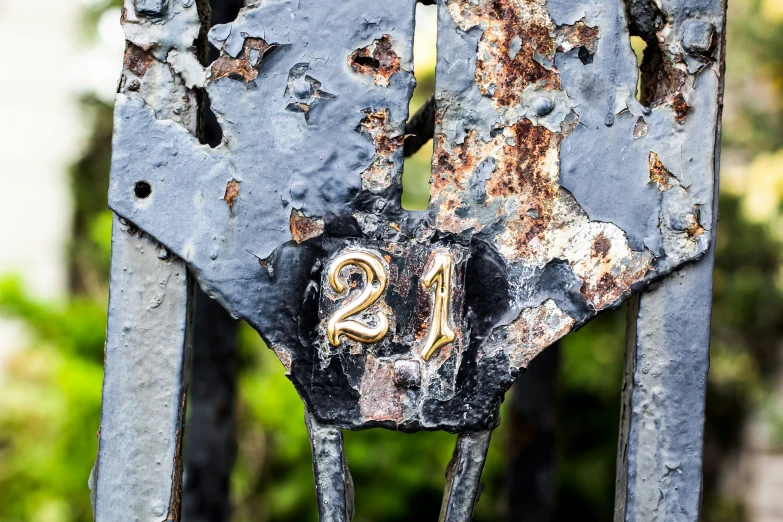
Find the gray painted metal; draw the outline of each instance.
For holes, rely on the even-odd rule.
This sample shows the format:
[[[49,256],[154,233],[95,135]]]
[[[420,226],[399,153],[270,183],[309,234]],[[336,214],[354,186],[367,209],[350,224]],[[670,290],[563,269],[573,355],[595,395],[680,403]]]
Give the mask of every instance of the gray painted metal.
[[[725,48],[725,0],[714,0],[696,5],[683,1],[663,2],[662,13],[674,28],[667,38],[680,38],[689,69],[711,47],[717,58],[709,70],[717,80],[710,84],[707,100],[712,123],[699,138],[699,146],[712,157],[711,167],[713,196],[710,248],[700,260],[686,266],[633,299],[629,306],[626,342],[626,361],[618,452],[614,522],[696,522],[700,519],[702,484],[702,459],[711,316],[719,170]],[[633,2],[630,7],[637,8],[643,2]]]
[[[702,458],[706,387],[709,362],[709,343],[712,285],[713,253],[696,263],[689,265],[632,301],[629,313],[629,327],[626,377],[622,418],[623,423],[618,452],[618,481],[616,495],[615,522],[695,522],[699,520],[702,484]]]
[[[442,522],[468,522],[472,519],[473,509],[479,498],[482,488],[481,477],[491,437],[491,430],[458,435],[453,456],[446,473],[447,482],[439,519]]]
[[[315,480],[318,510],[320,522],[350,522],[354,514],[354,488],[343,446],[343,436],[340,428],[320,423],[309,411],[305,410],[305,421],[310,441],[313,458],[313,468]]]
[[[112,254],[103,393],[98,457],[93,471],[94,519],[98,522],[156,522],[179,519],[182,439],[189,365],[189,328],[192,285],[185,263],[123,219],[115,218],[112,231]],[[199,12],[193,0],[186,0],[189,6],[173,4],[175,9],[151,12],[149,2],[137,14],[131,8],[125,11],[124,27],[129,44],[118,97],[142,100],[161,117],[177,123],[187,132],[196,134],[198,107],[195,93],[174,77],[169,68],[154,58],[176,50],[194,58],[192,45],[200,30]],[[115,121],[114,154],[121,153],[120,142]]]
[[[172,257],[161,259],[164,249],[115,217],[113,229],[111,283],[106,346],[104,382],[98,457],[94,470],[95,496],[94,519],[99,522],[138,520],[144,522],[156,522],[177,518],[180,465],[179,455],[185,407],[184,401],[187,379],[188,355],[187,325],[189,296],[187,271],[184,263]]]

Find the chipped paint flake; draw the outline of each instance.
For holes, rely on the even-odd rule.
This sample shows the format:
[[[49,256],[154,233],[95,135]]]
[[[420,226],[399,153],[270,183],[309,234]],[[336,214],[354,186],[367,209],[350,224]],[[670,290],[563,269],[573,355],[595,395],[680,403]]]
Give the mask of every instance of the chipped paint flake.
[[[351,54],[349,58],[349,62],[352,68],[358,73],[373,77],[374,83],[380,86],[389,86],[391,76],[401,70],[400,59],[393,47],[391,36],[385,33],[381,38],[376,40],[369,46],[358,49]]]
[[[290,230],[294,241],[298,244],[321,235],[324,231],[324,222],[322,218],[312,218],[308,217],[301,211],[293,209],[290,218]]]
[[[504,349],[508,354],[510,365],[517,369],[526,368],[532,359],[552,343],[569,332],[574,323],[574,319],[558,307],[554,300],[549,299],[539,306],[523,309],[518,318],[507,327]]]
[[[225,192],[223,199],[227,204],[232,211],[236,200],[239,196],[240,186],[241,182],[233,178],[227,182]]]

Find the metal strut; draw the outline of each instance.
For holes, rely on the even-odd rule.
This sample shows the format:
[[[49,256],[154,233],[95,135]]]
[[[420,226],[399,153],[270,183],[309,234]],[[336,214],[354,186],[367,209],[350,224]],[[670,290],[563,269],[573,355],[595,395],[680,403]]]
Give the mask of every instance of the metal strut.
[[[345,456],[342,432],[340,428],[321,423],[305,408],[305,421],[311,445],[319,518],[319,522],[350,522],[354,514],[354,492],[353,483]]]
[[[479,498],[482,489],[481,476],[484,467],[491,436],[491,429],[477,433],[459,434],[453,456],[448,466],[446,474],[447,481],[439,519],[440,522],[468,522],[472,519],[473,509]]]

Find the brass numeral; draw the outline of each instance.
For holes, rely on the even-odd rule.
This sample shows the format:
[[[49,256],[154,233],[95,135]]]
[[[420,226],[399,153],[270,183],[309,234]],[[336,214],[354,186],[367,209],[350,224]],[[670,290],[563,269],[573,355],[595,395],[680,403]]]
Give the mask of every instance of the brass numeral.
[[[454,341],[456,337],[454,330],[451,325],[451,311],[450,306],[453,263],[451,255],[444,253],[435,253],[428,265],[429,269],[422,281],[422,285],[426,290],[434,287],[434,297],[430,328],[423,348],[420,353],[422,358],[426,361],[440,348]]]
[[[327,335],[329,343],[335,347],[340,345],[340,336],[344,335],[349,338],[363,343],[373,343],[382,339],[389,330],[389,320],[385,313],[378,311],[377,316],[377,326],[371,327],[349,318],[365,310],[377,302],[383,294],[387,286],[387,279],[385,267],[381,259],[375,255],[367,252],[347,252],[336,258],[329,267],[328,274],[328,280],[331,286],[338,294],[347,293],[347,281],[343,282],[340,278],[340,272],[344,267],[352,265],[361,269],[364,273],[365,284],[363,290],[356,298],[349,301],[335,311],[327,325]]]

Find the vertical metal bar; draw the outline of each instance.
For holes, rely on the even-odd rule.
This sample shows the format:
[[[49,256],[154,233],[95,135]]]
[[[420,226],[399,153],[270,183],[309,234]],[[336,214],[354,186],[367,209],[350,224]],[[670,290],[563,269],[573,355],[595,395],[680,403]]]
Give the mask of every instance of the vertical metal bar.
[[[344,452],[342,432],[340,428],[322,424],[305,409],[305,421],[309,436],[312,450],[317,502],[320,522],[348,522],[352,520],[354,512],[354,492],[352,480]]]
[[[113,229],[109,308],[99,451],[94,474],[96,479],[94,516],[96,521],[155,520],[177,519],[179,507],[180,452],[188,362],[188,337],[187,333],[189,292],[188,275],[183,262],[170,257],[161,259],[163,250],[154,242],[115,218]]]
[[[509,430],[507,448],[508,462],[507,466],[508,488],[508,520],[524,522],[546,522],[550,520],[553,506],[555,469],[555,411],[560,355],[559,344],[554,344],[541,353],[530,365],[526,372],[520,376],[511,389],[512,397],[506,422]]]
[[[442,522],[469,522],[472,518],[474,507],[478,500],[482,488],[481,477],[491,437],[491,430],[459,435],[453,456],[446,473],[447,481],[439,519]]]
[[[179,520],[181,479],[181,451],[190,350],[191,281],[184,263],[137,229],[115,217],[112,233],[112,253],[102,408],[98,457],[91,477],[94,505],[94,519],[99,522],[138,520],[150,521]],[[141,98],[160,116],[187,127],[194,135],[197,131],[198,113],[197,95],[181,81],[174,81],[163,44],[185,53],[191,52],[194,41],[201,31],[200,19],[204,6],[200,1],[190,3],[175,13],[149,13],[143,9],[125,14],[123,21],[129,39],[119,93],[124,96]],[[133,155],[127,135],[137,133],[138,129],[126,129],[115,116],[114,154]],[[148,22],[145,16],[168,15]],[[137,197],[149,197],[141,190]]]
[[[716,53],[717,81],[714,87],[715,99],[707,100],[705,111],[714,117],[714,135],[703,128],[689,135],[696,149],[713,151],[713,205],[711,209],[710,247],[702,258],[678,271],[630,301],[627,322],[625,372],[618,448],[614,522],[698,522],[701,509],[703,444],[711,314],[719,181],[721,124],[725,70],[725,24],[726,2],[720,0],[703,5],[701,14],[710,23],[697,19],[685,21],[681,42],[686,52],[700,52],[711,49]],[[683,16],[695,15],[686,1],[680,1]]]
[[[194,302],[193,341],[193,361],[191,369],[191,383],[188,400],[188,419],[185,435],[185,457],[182,499],[182,520],[186,522],[226,522],[231,519],[230,479],[237,449],[235,427],[235,409],[237,370],[237,356],[236,351],[238,324],[223,307],[196,287]],[[245,4],[244,0],[210,0],[210,26],[232,22]],[[214,114],[205,114],[202,142],[214,145],[220,144],[222,133]],[[210,48],[209,62],[214,61],[219,56],[216,48]],[[204,99],[204,105],[206,110],[208,100]]]
[[[188,401],[188,419],[185,437],[185,468],[183,488],[183,506],[182,519],[187,522],[221,522],[230,520],[230,502],[229,493],[230,477],[236,454],[235,421],[235,402],[237,369],[236,350],[237,324],[221,305],[196,288],[193,328],[193,362],[191,370],[192,381]]]
[[[709,360],[709,340],[712,287],[713,249],[696,264],[687,266],[635,300],[629,310],[628,358],[622,417],[623,427],[618,458],[618,478],[615,521],[667,521],[695,522],[699,519],[702,479],[702,459],[706,382]]]

